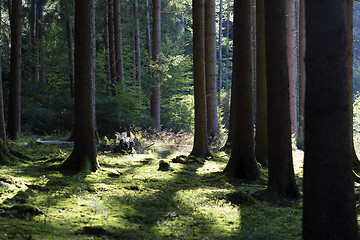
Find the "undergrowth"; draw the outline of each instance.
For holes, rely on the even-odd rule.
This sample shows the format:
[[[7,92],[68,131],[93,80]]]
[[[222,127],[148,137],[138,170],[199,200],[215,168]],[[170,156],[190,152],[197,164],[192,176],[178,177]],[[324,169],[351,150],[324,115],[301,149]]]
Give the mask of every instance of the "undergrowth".
[[[98,160],[103,169],[88,175],[83,174],[69,175],[63,174],[56,170],[56,166],[69,155],[72,149],[32,144],[28,144],[32,137],[11,143],[15,148],[31,157],[32,161],[12,166],[0,166],[0,239],[301,239],[301,201],[290,201],[268,202],[258,197],[258,193],[266,188],[266,178],[251,183],[227,178],[221,173],[228,160],[228,155],[222,152],[214,153],[215,157],[202,163],[187,164],[175,163],[170,160],[180,154],[187,155],[191,150],[191,138],[184,135],[178,137],[170,136],[159,136],[159,140],[147,138],[145,145],[149,146],[144,154],[121,155],[105,152],[99,152]],[[300,185],[302,168],[301,164],[294,164]],[[158,170],[160,160],[169,164],[169,168],[165,171]]]

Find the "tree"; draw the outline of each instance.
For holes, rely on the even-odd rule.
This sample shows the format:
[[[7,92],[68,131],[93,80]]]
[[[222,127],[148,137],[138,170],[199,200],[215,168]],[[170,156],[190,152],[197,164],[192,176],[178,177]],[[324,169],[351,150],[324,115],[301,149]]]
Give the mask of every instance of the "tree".
[[[251,6],[250,1],[244,0],[234,1],[234,41],[233,64],[233,80],[232,84],[233,88],[232,97],[233,114],[234,120],[232,146],[231,155],[228,163],[224,171],[226,173],[237,178],[254,180],[258,178],[261,174],[256,161],[254,151],[253,102],[252,79],[251,37]]]
[[[306,80],[305,61],[305,44],[306,40],[305,31],[305,0],[300,0],[299,27],[299,65],[298,69],[299,95],[299,114],[298,118],[299,124],[298,123],[297,144],[297,148],[303,149],[304,145],[304,117],[305,95]]]
[[[266,52],[267,89],[268,93],[267,97],[268,115],[268,159],[269,169],[268,194],[278,197],[299,197],[299,192],[295,181],[292,158],[291,131],[289,93],[289,78],[287,64],[287,55],[286,38],[286,0],[273,0],[271,1],[265,1],[265,30]]]
[[[115,62],[116,62],[115,46],[115,42],[114,21],[114,0],[108,0],[108,33],[109,51],[109,55],[110,75],[110,86],[112,93],[113,97],[114,96],[116,95],[116,91],[115,87],[116,83],[116,66]]]
[[[122,38],[121,21],[120,4],[120,0],[113,0],[114,22],[114,27],[115,47],[115,53],[116,79],[116,83],[121,85],[121,88],[124,83],[124,72],[123,61]]]
[[[96,171],[99,167],[96,156],[97,155],[95,141],[95,55],[95,0],[84,1],[82,0],[75,0],[75,74],[74,97],[74,147],[73,151],[63,164],[64,169],[77,171],[82,170],[87,170]]]
[[[140,33],[139,26],[138,7],[138,1],[136,0],[134,0],[133,6],[134,18],[134,39],[135,45],[134,43],[135,49],[135,67],[136,67],[135,71],[136,81],[139,88],[141,87],[141,71],[140,66],[141,68],[140,42]]]
[[[38,63],[37,46],[37,33],[36,35],[37,29],[36,30],[37,24],[37,5],[36,0],[32,0],[31,2],[30,21],[29,20],[30,26],[30,49],[32,61],[31,66],[31,78],[35,81],[39,81]]]
[[[223,83],[222,74],[222,47],[223,49],[222,43],[223,33],[222,28],[223,30],[223,0],[220,0],[219,7],[220,7],[219,14],[219,45],[218,62],[218,67],[219,91],[220,92],[223,87],[222,81]]]
[[[70,87],[71,97],[73,97],[74,91],[74,67],[73,40],[72,27],[70,15],[69,13],[66,13],[66,24],[67,38],[68,50],[68,54],[69,68],[70,66],[69,73]],[[68,11],[67,9],[66,12]]]
[[[41,83],[45,83],[46,81],[45,71],[44,60],[44,2],[46,2],[46,0],[38,0],[37,4],[36,15],[37,16],[36,20],[36,61],[37,59],[36,65],[39,70],[39,82]]]
[[[255,150],[255,155],[258,162],[264,165],[267,165],[268,153],[268,147],[267,124],[267,99],[266,76],[266,61],[265,38],[265,17],[264,0],[256,0],[256,48],[257,46],[256,55],[256,124],[255,143],[256,141]]]
[[[205,0],[205,69],[206,79],[207,113],[207,128],[209,138],[220,138],[219,128],[217,114],[217,103],[216,70],[216,38],[215,15],[215,0]]]
[[[204,0],[192,0],[193,22],[193,47],[194,81],[194,92],[195,114],[195,125],[194,142],[193,149],[190,155],[204,158],[208,156],[209,152],[207,140],[207,130],[206,103],[205,75],[205,64],[204,59],[205,55],[204,34],[204,4],[205,6]]]
[[[296,5],[295,0],[287,0],[286,3],[286,22],[287,22],[286,26],[287,36],[286,34],[287,48],[288,65],[289,81],[290,103],[290,112],[291,126],[292,134],[295,134],[297,131],[297,94],[296,90],[297,86],[296,87],[297,75],[297,58],[296,35],[297,30],[296,27],[296,12],[295,7]]]
[[[347,62],[346,24],[345,1],[337,0],[326,1],[326,5],[319,1],[305,0],[307,30],[306,31],[306,71],[305,128],[305,148],[303,190],[304,188],[303,213],[303,239],[358,239],[352,168],[350,130],[350,109],[348,97]]]
[[[152,59],[155,64],[158,62],[158,57],[160,53],[161,43],[161,0],[153,0],[153,31],[152,40],[153,38]],[[153,75],[154,79],[153,84],[151,98],[151,116],[155,125],[155,129],[160,132],[161,128],[160,115],[160,83],[161,85],[160,73],[154,71]]]
[[[11,77],[9,91],[9,105],[8,124],[7,129],[9,138],[14,139],[20,136],[21,130],[21,35],[22,13],[22,0],[12,0],[11,37],[11,60],[10,67]]]

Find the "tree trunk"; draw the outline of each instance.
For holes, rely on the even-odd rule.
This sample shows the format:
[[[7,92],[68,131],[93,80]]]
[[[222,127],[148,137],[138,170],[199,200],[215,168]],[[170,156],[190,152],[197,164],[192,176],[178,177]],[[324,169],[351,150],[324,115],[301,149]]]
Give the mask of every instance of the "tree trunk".
[[[146,47],[149,59],[150,58],[151,58],[152,49],[151,46],[151,38],[150,23],[149,6],[148,0],[145,0],[146,19]]]
[[[140,33],[139,26],[138,7],[138,1],[136,0],[134,0],[133,6],[134,18],[134,39],[135,45],[135,68],[136,66],[135,73],[137,86],[139,87],[139,92],[140,94],[141,82],[141,68],[140,70],[141,65],[140,46]]]
[[[234,90],[232,100],[233,112],[232,112],[235,125],[233,126],[234,136],[232,143],[232,149],[230,158],[224,172],[234,177],[253,180],[257,179],[261,174],[256,161],[254,151],[254,134],[253,109],[252,67],[251,40],[251,6],[250,1],[244,0],[234,1],[234,41],[233,64],[233,80],[232,85]]]
[[[83,171],[96,171],[99,167],[96,157],[95,132],[95,45],[95,0],[90,0],[86,1],[80,0],[75,0],[75,68],[74,123],[74,148],[72,154],[65,161],[63,165],[64,169],[68,170]]]
[[[222,70],[222,40],[223,30],[222,32],[223,24],[223,0],[220,0],[219,7],[220,7],[219,14],[219,45],[218,62],[218,70],[219,94],[223,87]]]
[[[15,139],[20,136],[21,130],[21,79],[21,34],[22,12],[22,0],[12,0],[12,8],[11,31],[11,56],[10,71],[11,75],[9,91],[9,105],[8,124],[7,128],[9,137],[11,139]]]
[[[190,155],[193,155],[197,157],[205,158],[209,156],[209,152],[207,140],[207,130],[206,105],[205,70],[205,61],[204,63],[205,56],[204,33],[204,23],[205,19],[204,12],[204,0],[192,0],[193,28],[193,47],[194,81],[194,92],[195,114],[195,127],[193,149]]]
[[[152,60],[156,63],[158,60],[158,55],[160,54],[161,42],[161,0],[153,0],[153,43]],[[159,71],[153,74],[154,79],[153,83],[151,99],[151,116],[153,120],[155,127],[156,131],[161,131],[160,112],[160,87],[161,81]]]
[[[2,80],[2,71],[1,58],[1,54],[0,56],[0,139],[4,142],[6,142],[6,136],[5,125],[4,112],[3,97]],[[1,6],[0,8],[0,33],[2,28],[1,24],[2,18],[1,11]],[[0,7],[2,4],[1,0],[0,1]]]
[[[288,64],[289,80],[290,102],[290,108],[291,130],[292,134],[296,134],[297,130],[297,100],[296,102],[297,97],[296,88],[297,88],[296,84],[297,78],[297,61],[296,38],[296,17],[295,4],[295,0],[286,0],[286,30],[287,52]]]
[[[43,84],[47,83],[46,82],[45,69],[43,65],[43,61],[44,37],[44,16],[43,12],[44,8],[44,0],[38,0],[37,9],[37,18],[36,25],[37,33],[36,31],[37,37],[36,36],[37,44],[37,49],[36,47],[37,53],[37,63],[36,63],[39,73],[39,82]]]
[[[108,31],[109,53],[110,73],[110,88],[113,96],[116,96],[116,87],[115,89],[116,83],[116,66],[115,61],[116,63],[115,44],[114,21],[114,5],[113,7],[114,0],[108,0]]]
[[[268,159],[269,169],[268,192],[271,195],[277,197],[299,197],[299,192],[296,184],[293,167],[291,139],[290,105],[289,100],[289,78],[287,64],[287,55],[286,38],[286,0],[273,0],[271,1],[265,1],[265,21],[266,25],[265,30],[266,52],[267,87],[268,93],[267,97],[268,115]]]
[[[70,66],[69,73],[70,87],[71,93],[71,97],[73,97],[74,93],[74,65],[73,46],[73,42],[72,29],[70,16],[67,12],[66,21],[67,36],[68,50],[68,54],[69,68]]]
[[[114,25],[115,45],[115,53],[116,79],[116,83],[119,84],[123,89],[124,81],[124,72],[123,61],[122,42],[122,38],[121,21],[120,4],[120,0],[113,0],[114,6],[113,8],[114,12]]]
[[[207,127],[208,135],[209,139],[220,139],[218,120],[217,115],[217,106],[216,69],[216,39],[215,16],[215,0],[205,0],[205,71],[206,77],[207,115]]]
[[[265,17],[264,0],[256,0],[256,34],[257,32],[256,40],[256,44],[257,48],[256,53],[256,105],[256,127],[255,140],[256,144],[255,149],[255,153],[257,161],[263,165],[267,165],[268,155],[268,147],[267,124],[267,98],[266,75],[266,60],[265,37]]]
[[[32,0],[31,3],[30,22],[29,20],[30,26],[30,44],[31,64],[31,79],[37,82],[39,81],[38,63],[37,46],[37,31],[36,27],[37,17],[37,7],[36,0]]]
[[[305,20],[305,0],[299,0],[300,2],[299,26],[299,71],[298,69],[299,77],[298,75],[299,81],[299,122],[297,138],[297,146],[300,150],[304,148],[304,138],[305,140],[304,131],[305,128],[304,123],[304,117],[305,95],[306,80],[305,59],[305,47],[306,43]]]
[[[329,0],[325,2],[321,1],[306,0],[306,59],[306,71],[305,130],[305,149],[303,191],[303,240],[334,239],[358,240],[358,234],[354,192],[354,182],[352,170],[350,131],[350,110],[348,94],[346,39],[346,2],[341,0]]]
[[[348,66],[347,70],[348,86],[349,96],[350,118],[350,136],[353,165],[356,170],[360,170],[360,162],[356,154],[354,145],[353,136],[353,0],[346,0],[346,19],[347,41],[347,66]]]

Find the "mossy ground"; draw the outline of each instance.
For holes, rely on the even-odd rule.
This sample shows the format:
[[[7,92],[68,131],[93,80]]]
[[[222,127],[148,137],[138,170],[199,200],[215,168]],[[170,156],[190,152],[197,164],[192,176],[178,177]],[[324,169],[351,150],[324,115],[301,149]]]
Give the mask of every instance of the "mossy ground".
[[[268,239],[301,239],[301,201],[270,201],[261,197],[260,192],[266,188],[266,178],[251,183],[237,180],[228,179],[221,173],[228,160],[228,155],[222,152],[216,152],[214,158],[206,160],[204,164],[190,164],[172,163],[171,159],[181,154],[186,155],[191,151],[191,141],[168,138],[153,145],[144,154],[126,155],[118,155],[110,153],[99,153],[98,159],[102,169],[94,173],[86,174],[67,175],[56,170],[62,159],[70,154],[71,149],[61,149],[51,146],[26,146],[29,138],[11,143],[15,148],[32,157],[33,161],[12,166],[0,166],[0,239]],[[294,154],[297,179],[300,187],[302,175],[302,152],[296,150]],[[170,163],[170,168],[166,171],[158,171],[160,160]]]

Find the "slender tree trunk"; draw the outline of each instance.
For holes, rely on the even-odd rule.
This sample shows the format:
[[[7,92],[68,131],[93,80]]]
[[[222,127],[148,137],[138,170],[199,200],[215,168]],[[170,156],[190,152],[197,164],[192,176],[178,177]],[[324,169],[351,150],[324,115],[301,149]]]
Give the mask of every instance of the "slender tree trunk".
[[[21,35],[22,13],[22,0],[13,0],[12,3],[11,36],[11,52],[10,73],[11,75],[9,91],[9,100],[8,129],[8,134],[10,139],[15,139],[20,136],[21,130],[21,70]]]
[[[2,71],[1,58],[1,54],[0,56],[0,139],[4,142],[6,142],[6,136],[5,125],[4,112],[3,97],[2,80]],[[1,23],[2,19],[1,11],[2,1],[0,0],[0,33],[2,29],[2,27]]]
[[[218,70],[219,94],[223,87],[222,70],[222,40],[223,30],[222,32],[223,24],[223,0],[220,0],[219,8],[220,6],[219,15],[219,47],[218,60],[219,64],[218,66]]]
[[[150,23],[149,6],[148,0],[145,0],[146,19],[146,47],[149,59],[150,58],[151,58],[152,51],[151,44],[151,38]]]
[[[268,115],[268,157],[269,169],[268,192],[271,195],[277,197],[299,197],[299,192],[296,184],[293,167],[291,139],[290,105],[289,98],[289,81],[287,57],[286,38],[286,0],[274,0],[270,1],[265,1],[265,21],[266,25],[265,30],[266,54],[267,86],[268,93],[267,97]]]
[[[216,39],[215,16],[215,0],[205,0],[205,63],[206,85],[207,107],[207,121],[208,137],[211,139],[220,139],[218,120],[217,115],[217,104],[216,71]]]
[[[114,8],[114,25],[115,45],[115,54],[116,60],[115,58],[116,65],[115,63],[116,69],[116,83],[120,85],[122,89],[124,82],[124,72],[123,61],[122,42],[122,38],[121,21],[120,4],[120,0],[113,0],[114,5],[113,10]]]
[[[232,176],[243,179],[248,179],[253,180],[258,178],[261,174],[256,161],[254,151],[254,134],[253,109],[252,67],[251,40],[251,5],[250,1],[244,0],[234,1],[234,41],[233,64],[233,80],[232,84],[234,92],[233,93],[232,102],[234,118],[234,127],[233,125],[234,137],[232,143],[232,149],[230,158],[224,172]]]
[[[360,162],[356,154],[354,145],[353,136],[353,0],[346,0],[346,18],[347,40],[347,66],[348,66],[347,70],[348,86],[349,96],[350,118],[350,131],[351,149],[352,155],[353,165],[356,170],[360,170]]]
[[[305,129],[305,150],[303,192],[303,240],[334,239],[358,240],[358,234],[354,192],[354,182],[352,171],[350,128],[350,111],[347,73],[346,12],[346,1],[338,0],[318,1],[306,0],[306,59],[306,74]]]
[[[67,170],[83,171],[96,171],[99,167],[96,157],[95,132],[96,125],[95,124],[95,0],[90,0],[86,1],[80,0],[75,0],[75,68],[74,123],[74,148],[72,153],[62,166]]]
[[[37,45],[37,61],[36,65],[39,72],[39,76],[38,78],[40,83],[45,84],[46,82],[45,69],[42,62],[43,62],[44,36],[44,12],[43,14],[44,6],[44,0],[38,0],[37,9],[37,19],[36,23],[37,35],[36,39]]]
[[[204,158],[208,156],[209,152],[207,140],[207,127],[206,108],[205,67],[205,62],[204,27],[205,16],[204,13],[204,7],[205,5],[204,0],[192,0],[193,28],[193,45],[194,53],[193,51],[194,75],[194,92],[195,114],[195,128],[193,148],[191,155]]]
[[[255,149],[255,153],[257,161],[263,165],[267,165],[268,153],[268,145],[267,122],[267,98],[266,75],[266,60],[265,37],[265,17],[264,0],[256,0],[256,32],[257,34],[256,39],[257,43],[256,44],[257,48],[256,53],[256,105],[256,129],[255,140],[256,144]]]
[[[133,6],[134,18],[134,28],[135,56],[135,61],[136,73],[135,71],[136,81],[140,92],[141,84],[141,68],[140,70],[141,65],[140,46],[140,33],[139,26],[138,7],[138,1],[136,0],[134,0]]]
[[[109,52],[110,72],[110,88],[113,96],[117,95],[116,94],[116,87],[115,89],[116,83],[116,65],[115,42],[114,21],[114,5],[113,7],[114,0],[108,0],[108,29],[109,35],[108,33],[109,48]]]
[[[160,54],[161,42],[161,0],[153,0],[153,43],[152,60],[156,63],[158,60],[158,55]],[[154,78],[152,90],[151,101],[151,116],[153,120],[155,127],[156,131],[161,131],[160,112],[160,87],[161,81],[159,72],[155,72],[153,76]]]
[[[297,88],[296,84],[297,78],[297,52],[295,44],[296,42],[296,19],[295,4],[295,0],[286,0],[286,22],[287,22],[286,26],[287,36],[286,34],[287,48],[288,65],[289,79],[290,101],[290,109],[291,127],[291,131],[294,135],[297,131],[297,100],[296,102],[297,97],[296,88]]]
[[[300,150],[304,148],[304,138],[305,140],[304,131],[305,128],[304,123],[305,123],[304,118],[305,95],[306,80],[305,59],[306,32],[305,31],[305,0],[299,0],[300,2],[299,26],[299,71],[298,69],[299,77],[299,124],[297,138],[297,146]]]
[[[37,7],[36,0],[32,0],[31,3],[30,22],[29,20],[30,26],[30,52],[32,61],[31,64],[31,79],[37,82],[39,81],[38,62],[38,57],[36,47],[37,49],[37,31],[36,27],[37,17]]]
[[[74,93],[74,65],[73,46],[73,41],[72,30],[71,19],[69,14],[67,14],[66,19],[67,38],[68,48],[68,59],[70,68],[69,71],[70,88],[71,92],[71,97],[73,97]]]

